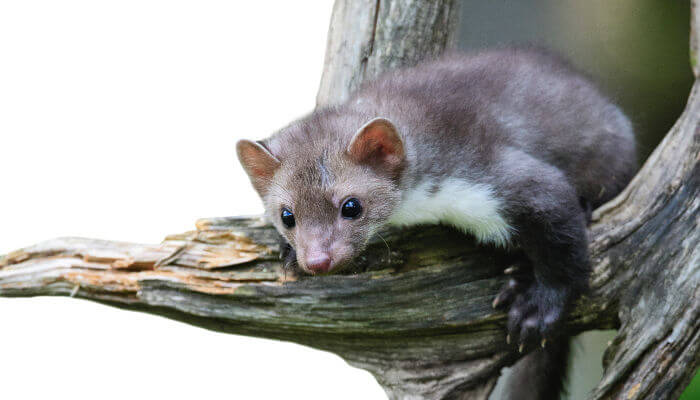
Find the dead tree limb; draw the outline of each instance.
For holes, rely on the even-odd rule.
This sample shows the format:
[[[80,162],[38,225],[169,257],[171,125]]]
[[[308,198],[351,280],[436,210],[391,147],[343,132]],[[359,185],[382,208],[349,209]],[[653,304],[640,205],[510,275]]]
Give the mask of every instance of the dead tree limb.
[[[387,246],[381,241],[372,244],[360,260],[363,271],[357,274],[299,279],[285,275],[278,260],[278,234],[259,217],[203,219],[197,223],[197,230],[167,237],[159,246],[74,238],[55,239],[0,257],[0,296],[58,295],[79,297],[160,315],[217,331],[286,340],[337,353],[354,365],[372,372],[391,398],[429,399],[446,398],[486,399],[502,368],[518,358],[505,343],[505,316],[492,310],[490,303],[504,281],[500,272],[522,256],[475,245],[472,240],[446,228],[432,227],[386,231]],[[598,399],[676,398],[686,386],[698,365],[700,336],[700,233],[698,229],[700,202],[700,100],[697,80],[684,113],[623,194],[596,211],[590,233],[590,250],[595,267],[591,295],[581,301],[567,323],[572,333],[593,329],[620,328],[617,336],[605,354],[605,375],[591,398]],[[389,69],[439,54],[451,40],[458,2],[446,0],[336,1],[318,104],[340,101],[363,80]],[[697,54],[700,33],[693,29],[693,54]],[[693,22],[699,20],[694,1]]]

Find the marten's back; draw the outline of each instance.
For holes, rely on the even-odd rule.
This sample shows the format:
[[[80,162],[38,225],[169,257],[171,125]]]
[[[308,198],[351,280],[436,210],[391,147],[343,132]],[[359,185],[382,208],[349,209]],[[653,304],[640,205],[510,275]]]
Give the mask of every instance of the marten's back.
[[[582,197],[596,207],[620,192],[631,178],[636,168],[635,141],[631,124],[624,114],[586,78],[561,59],[543,51],[528,49],[504,49],[471,54],[454,54],[414,67],[389,73],[365,85],[345,106],[387,118],[397,123],[407,145],[422,149],[428,147],[443,155],[453,153],[473,154],[475,149],[482,153],[480,160],[487,163],[507,147],[519,149],[564,171]]]

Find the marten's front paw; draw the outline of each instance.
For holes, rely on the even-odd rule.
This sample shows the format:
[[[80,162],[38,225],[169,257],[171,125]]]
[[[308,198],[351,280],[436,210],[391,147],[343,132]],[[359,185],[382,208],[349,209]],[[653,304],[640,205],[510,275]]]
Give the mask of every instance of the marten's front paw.
[[[566,290],[552,288],[535,282],[531,274],[516,274],[511,277],[506,285],[493,302],[494,308],[508,308],[508,332],[507,341],[517,345],[520,352],[537,345],[545,347],[548,340],[554,338],[566,312],[568,297]]]

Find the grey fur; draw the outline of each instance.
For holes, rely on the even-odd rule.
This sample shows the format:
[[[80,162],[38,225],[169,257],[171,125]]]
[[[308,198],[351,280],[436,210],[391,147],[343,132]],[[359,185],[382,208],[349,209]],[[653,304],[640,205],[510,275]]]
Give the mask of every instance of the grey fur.
[[[586,79],[561,60],[541,51],[517,49],[508,49],[471,55],[455,54],[434,62],[388,74],[364,87],[344,105],[320,110],[290,126],[268,140],[272,153],[283,159],[289,152],[320,153],[326,151],[333,153],[342,152],[358,127],[376,116],[388,118],[396,125],[404,140],[408,156],[408,170],[401,181],[402,189],[414,185],[417,177],[431,176],[440,181],[452,176],[470,178],[490,183],[512,181],[513,172],[530,167],[530,157],[561,170],[576,188],[579,195],[599,205],[621,190],[629,180],[636,165],[633,134],[631,124],[619,109],[611,103]],[[519,157],[501,157],[503,151],[519,152]]]

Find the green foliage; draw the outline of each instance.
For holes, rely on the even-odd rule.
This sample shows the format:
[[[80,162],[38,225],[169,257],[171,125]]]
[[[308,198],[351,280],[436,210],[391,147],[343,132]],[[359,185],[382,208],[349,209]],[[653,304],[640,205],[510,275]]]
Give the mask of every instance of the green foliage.
[[[696,372],[695,376],[688,387],[684,392],[680,398],[680,400],[696,400],[700,399],[700,373]]]

